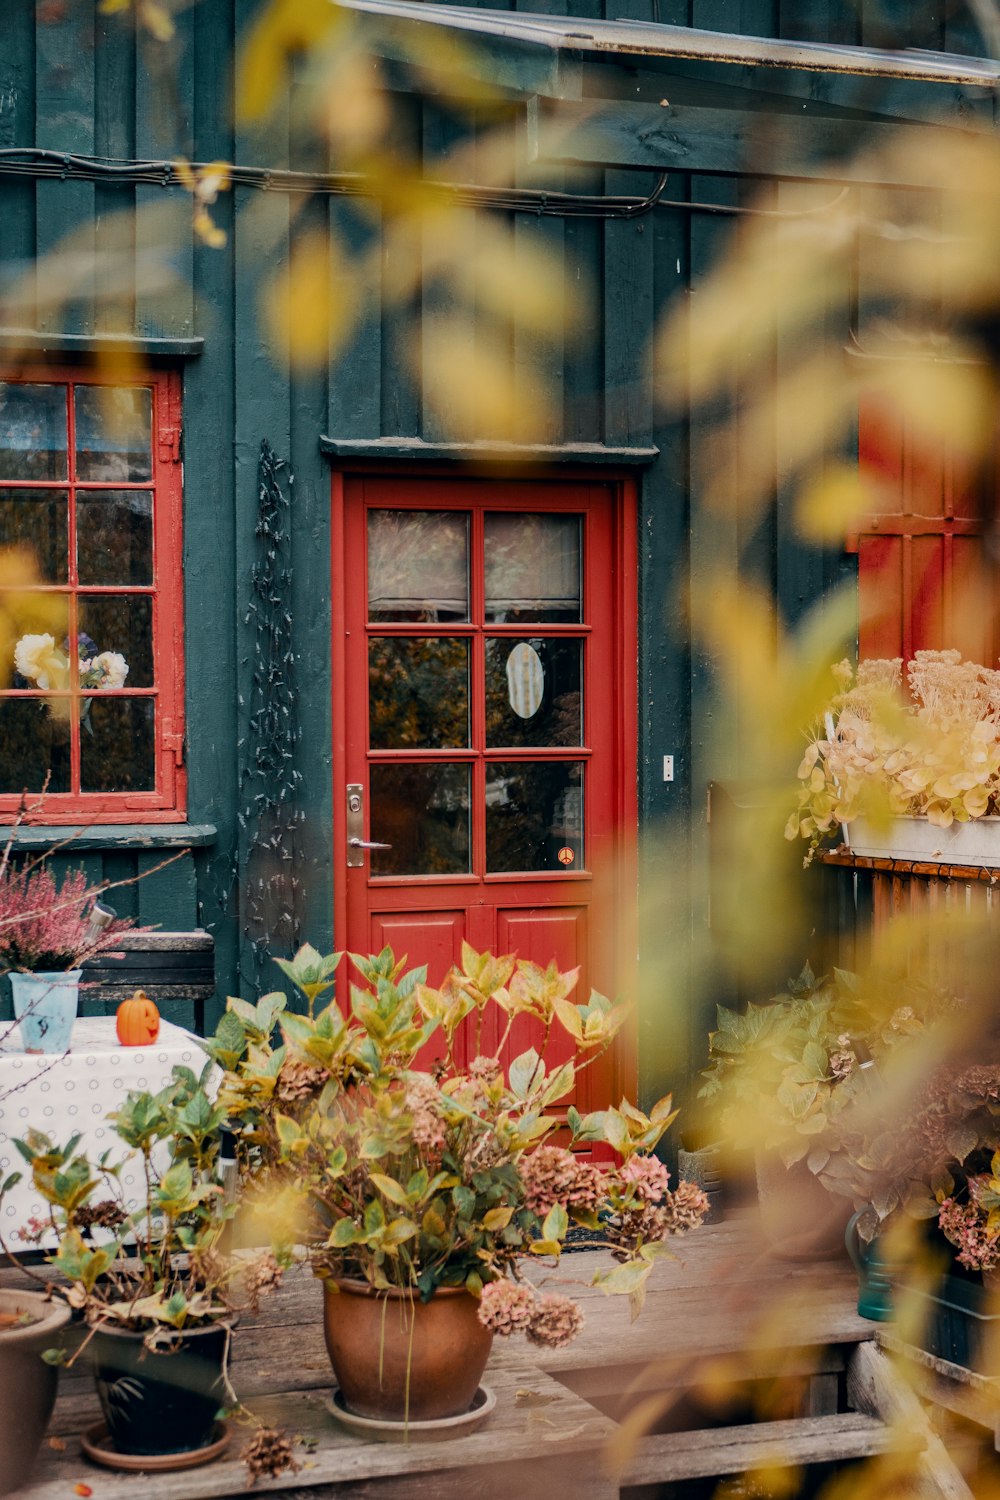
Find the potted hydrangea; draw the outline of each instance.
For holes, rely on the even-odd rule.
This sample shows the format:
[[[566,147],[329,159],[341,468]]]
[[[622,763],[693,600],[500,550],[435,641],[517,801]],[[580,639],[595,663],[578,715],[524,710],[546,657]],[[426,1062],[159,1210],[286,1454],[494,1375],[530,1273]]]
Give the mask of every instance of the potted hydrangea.
[[[616,1262],[594,1278],[604,1291],[627,1293],[638,1311],[647,1277],[673,1235],[699,1224],[708,1205],[699,1188],[682,1183],[672,1192],[665,1167],[651,1155],[675,1115],[668,1097],[645,1113],[629,1103],[583,1116],[566,1103],[581,1066],[609,1044],[624,1022],[626,1009],[593,992],[585,1004],[573,1002],[577,973],[477,952],[464,944],[461,964],[437,990],[386,949],[376,957],[351,956],[362,983],[351,985],[348,1015],[329,997],[340,957],[305,948],[281,966],[302,996],[306,1014],[291,1013],[282,994],[267,995],[255,1006],[233,999],[207,1049],[225,1074],[219,1096],[234,1132],[243,1179],[282,1249],[301,1244],[324,1289],[326,1338],[343,1408],[361,1418],[412,1423],[457,1417],[472,1411],[493,1336],[523,1331],[536,1343],[558,1347],[583,1324],[578,1304],[557,1292],[539,1293],[521,1269],[531,1257],[558,1259],[571,1224],[585,1226],[612,1250]],[[540,1044],[505,1063],[505,1046],[515,1022],[534,1020]],[[572,1040],[583,1062],[547,1063],[548,1045],[558,1036]],[[617,1158],[601,1165],[582,1153],[598,1141],[612,1147]]]

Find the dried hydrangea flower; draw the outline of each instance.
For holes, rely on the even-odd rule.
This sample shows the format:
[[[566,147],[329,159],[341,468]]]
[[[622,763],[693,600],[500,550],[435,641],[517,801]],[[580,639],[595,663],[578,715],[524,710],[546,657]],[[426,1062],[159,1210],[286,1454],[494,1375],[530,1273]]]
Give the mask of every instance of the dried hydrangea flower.
[[[484,1285],[478,1308],[478,1317],[483,1326],[495,1333],[505,1337],[527,1328],[535,1311],[536,1303],[531,1287],[503,1278]]]
[[[707,1194],[693,1182],[681,1181],[674,1192],[667,1195],[667,1204],[670,1220],[670,1234],[681,1234],[700,1226],[709,1210],[710,1204]]]
[[[289,1104],[307,1100],[322,1090],[329,1076],[326,1070],[290,1057],[284,1062],[278,1075],[275,1092],[277,1097],[282,1103]]]
[[[300,1470],[301,1466],[294,1457],[291,1441],[285,1432],[279,1429],[260,1427],[243,1454],[243,1461],[250,1477],[251,1487],[260,1477],[273,1478],[287,1471],[294,1473]]]
[[[251,1311],[258,1312],[261,1300],[279,1287],[283,1276],[283,1268],[271,1252],[264,1252],[249,1263],[246,1269],[244,1281],[247,1299]]]
[[[578,1305],[569,1297],[553,1293],[542,1295],[538,1301],[526,1331],[528,1339],[539,1347],[560,1348],[570,1342],[584,1325],[584,1316]]]
[[[619,1176],[622,1182],[631,1186],[636,1197],[645,1202],[654,1204],[662,1202],[667,1190],[670,1172],[657,1157],[636,1154],[632,1156],[620,1169]]]
[[[605,1197],[606,1189],[604,1174],[593,1163],[582,1160],[564,1147],[544,1146],[520,1159],[519,1166],[527,1206],[542,1219],[558,1203],[567,1209],[596,1210]]]
[[[412,1114],[411,1135],[414,1142],[429,1162],[433,1163],[444,1149],[446,1142],[444,1124],[439,1113],[441,1102],[439,1090],[431,1080],[418,1074],[411,1074],[407,1081],[405,1096],[405,1107]]]

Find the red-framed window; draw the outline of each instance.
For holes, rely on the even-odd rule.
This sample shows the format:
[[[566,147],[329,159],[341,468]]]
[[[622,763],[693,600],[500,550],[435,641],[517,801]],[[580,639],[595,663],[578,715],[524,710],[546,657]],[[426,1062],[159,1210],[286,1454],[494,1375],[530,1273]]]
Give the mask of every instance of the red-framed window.
[[[908,662],[918,650],[958,648],[967,659],[993,666],[1000,648],[995,567],[986,550],[986,525],[976,491],[981,477],[968,462],[928,441],[882,401],[869,398],[859,410],[859,465],[872,484],[877,506],[848,541],[848,550],[857,553],[859,590],[859,658],[901,657]]]
[[[183,728],[182,497],[179,376],[170,371],[117,380],[99,372],[45,367],[0,377],[0,560],[5,618],[0,635],[0,820],[13,814],[24,791],[38,792],[46,782],[45,821],[166,821],[184,814]]]

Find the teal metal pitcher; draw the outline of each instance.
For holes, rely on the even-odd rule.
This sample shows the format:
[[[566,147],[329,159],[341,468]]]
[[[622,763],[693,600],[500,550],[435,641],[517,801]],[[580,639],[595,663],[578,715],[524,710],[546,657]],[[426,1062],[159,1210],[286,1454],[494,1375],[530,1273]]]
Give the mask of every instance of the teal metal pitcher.
[[[880,1322],[893,1320],[894,1314],[891,1281],[886,1267],[882,1260],[877,1238],[867,1245],[862,1241],[858,1228],[859,1222],[867,1210],[863,1207],[852,1215],[845,1229],[845,1245],[859,1276],[858,1314],[866,1319]]]

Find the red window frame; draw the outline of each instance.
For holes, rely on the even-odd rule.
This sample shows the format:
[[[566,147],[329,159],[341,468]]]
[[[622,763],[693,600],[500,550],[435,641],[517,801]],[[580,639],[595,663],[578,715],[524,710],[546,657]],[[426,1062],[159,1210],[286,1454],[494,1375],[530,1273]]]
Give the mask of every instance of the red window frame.
[[[996,619],[996,593],[992,568],[985,552],[985,525],[977,495],[978,474],[954,455],[927,441],[882,400],[870,398],[860,404],[858,426],[858,459],[861,472],[872,484],[878,508],[861,521],[845,548],[858,556],[859,659],[901,657],[906,663],[921,649],[959,648],[967,659],[992,664],[1000,647]]]
[[[181,378],[177,371],[147,371],[136,378],[53,364],[0,373],[3,384],[44,384],[68,387],[67,480],[4,480],[3,489],[67,489],[72,527],[77,489],[94,487],[75,475],[73,386],[81,385],[144,388],[151,390],[152,481],[132,484],[116,480],[104,487],[116,490],[152,490],[152,583],[145,586],[79,585],[73,547],[69,548],[67,583],[34,585],[31,591],[60,594],[72,599],[98,596],[137,595],[151,599],[153,687],[101,690],[110,696],[150,698],[155,703],[154,740],[155,785],[153,791],[87,792],[80,790],[80,725],[76,715],[70,715],[71,791],[46,793],[41,816],[46,823],[151,823],[175,821],[186,815],[186,775],[184,765],[184,642],[182,522],[183,477],[180,456],[181,410]],[[21,792],[0,792],[0,823],[10,823],[21,802]],[[0,685],[0,701],[9,697],[43,697],[37,689],[14,689]]]

